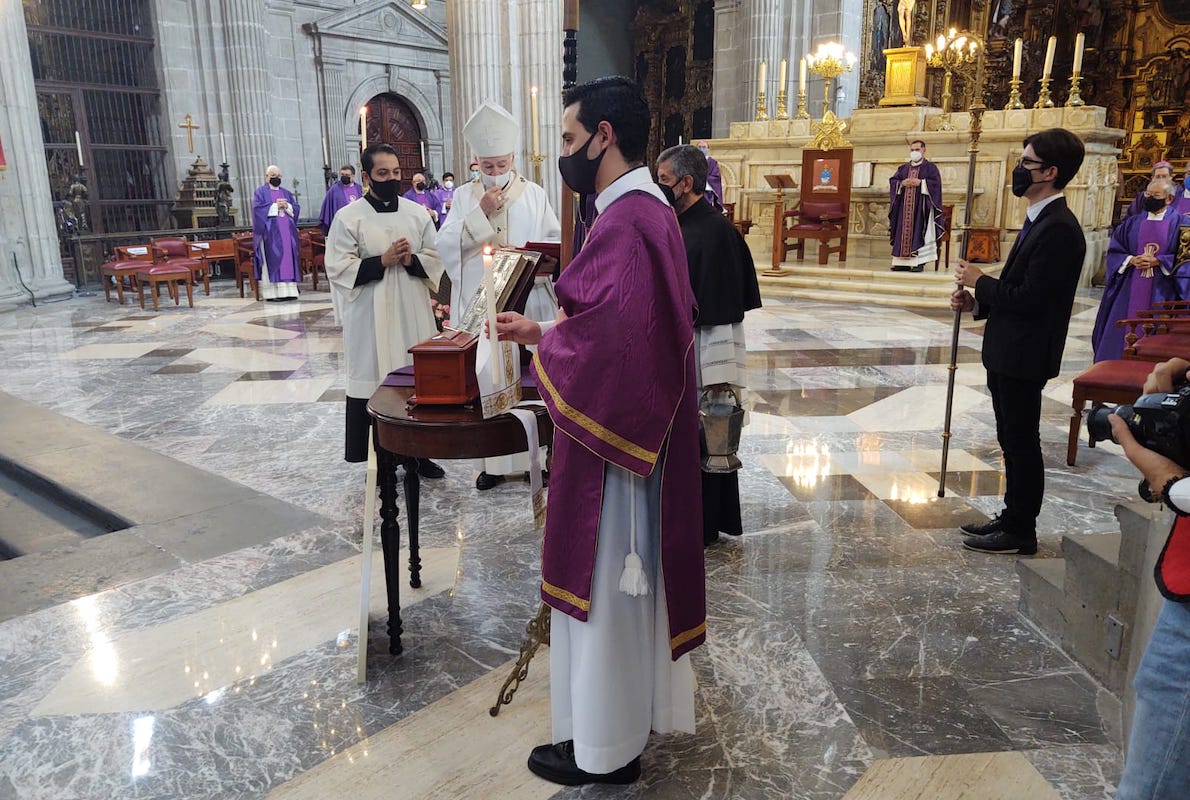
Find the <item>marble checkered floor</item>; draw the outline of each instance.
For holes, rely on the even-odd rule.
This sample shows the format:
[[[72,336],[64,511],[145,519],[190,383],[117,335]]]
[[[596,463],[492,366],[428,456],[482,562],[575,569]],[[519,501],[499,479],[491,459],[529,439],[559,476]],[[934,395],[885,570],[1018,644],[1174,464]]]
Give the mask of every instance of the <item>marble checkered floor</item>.
[[[446,462],[447,479],[422,483],[424,588],[403,591],[406,652],[395,659],[384,650],[382,603],[374,603],[369,681],[356,685],[354,611],[361,532],[363,468],[342,462],[343,360],[327,294],[305,293],[297,304],[257,303],[216,282],[212,296],[155,314],[89,297],[0,315],[0,391],[282,501],[322,520],[313,527],[125,582],[0,621],[0,797],[7,798],[527,798],[840,798],[854,786],[875,798],[869,767],[908,778],[919,765],[970,764],[1046,783],[1064,800],[1107,800],[1121,766],[1111,731],[1112,704],[1090,677],[1018,615],[1014,561],[964,551],[954,525],[997,510],[1002,480],[979,352],[981,327],[969,321],[961,332],[946,497],[936,497],[950,340],[950,314],[772,299],[747,318],[751,419],[743,440],[741,485],[746,535],[707,550],[709,643],[696,653],[698,733],[654,738],[644,756],[644,779],[630,788],[560,789],[531,777],[523,767],[529,747],[548,738],[548,658],[539,657],[514,705],[493,720],[486,710],[515,655],[535,603],[539,543],[527,511],[528,486],[514,482],[479,495],[470,462]],[[1079,296],[1061,376],[1047,386],[1042,432],[1048,474],[1039,557],[1055,556],[1062,533],[1116,531],[1112,508],[1136,488],[1132,470],[1111,445],[1081,452],[1076,469],[1064,465],[1071,378],[1088,364],[1096,294]],[[118,577],[122,564],[96,565]]]

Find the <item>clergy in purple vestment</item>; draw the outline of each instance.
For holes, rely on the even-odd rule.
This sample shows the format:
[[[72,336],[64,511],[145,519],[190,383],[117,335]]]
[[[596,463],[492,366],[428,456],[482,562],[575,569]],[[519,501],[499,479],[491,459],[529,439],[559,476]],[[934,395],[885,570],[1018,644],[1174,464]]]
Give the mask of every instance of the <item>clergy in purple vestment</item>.
[[[256,189],[253,199],[253,226],[255,257],[255,273],[260,285],[261,297],[267,300],[293,299],[298,296],[297,283],[300,279],[299,259],[300,255],[297,224],[300,208],[293,194],[282,186],[282,172],[276,165],[270,165],[266,171],[266,183]]]
[[[1162,178],[1172,180],[1173,176],[1173,165],[1167,161],[1159,161],[1154,166],[1150,178],[1150,182]],[[1147,190],[1139,193],[1134,199],[1125,213],[1124,218],[1142,214],[1144,207],[1145,198],[1147,194]]]
[[[445,218],[448,214],[453,202],[453,197],[455,190],[455,182],[453,173],[447,172],[442,175],[442,182],[440,186],[432,191],[440,202],[442,222],[445,222]]]
[[[320,211],[319,224],[323,234],[327,234],[336,213],[345,206],[361,198],[362,194],[361,188],[355,181],[355,170],[353,166],[348,164],[341,167],[339,171],[339,181],[329,186]]]
[[[937,260],[937,241],[944,231],[942,216],[942,192],[940,172],[936,166],[925,158],[926,144],[919,139],[910,144],[909,162],[899,167],[890,180],[890,205],[889,220],[892,251],[892,271],[922,272],[925,264]]]
[[[434,192],[428,189],[428,184],[424,174],[417,173],[413,176],[412,187],[402,196],[405,198],[426,208],[434,222],[436,228],[440,227],[442,205]]]
[[[1125,331],[1116,324],[1120,319],[1137,319],[1137,312],[1151,308],[1155,302],[1190,296],[1190,276],[1176,276],[1174,260],[1177,248],[1179,223],[1190,224],[1190,220],[1176,214],[1175,183],[1167,179],[1154,179],[1145,191],[1146,204],[1142,214],[1127,218],[1113,232],[1106,258],[1106,283],[1092,335],[1095,362],[1123,358]]]
[[[704,197],[713,207],[723,210],[724,198],[721,172],[717,161],[709,155],[709,146],[705,139],[697,143],[698,148],[706,158],[708,167]]]
[[[1190,163],[1188,163],[1184,177],[1177,189],[1176,196],[1178,205],[1177,210],[1179,214],[1190,214]]]
[[[531,751],[528,768],[540,777],[560,784],[630,783],[640,778],[640,757],[651,732],[694,731],[693,675],[688,652],[705,641],[705,578],[702,558],[700,464],[694,351],[694,299],[676,215],[643,163],[649,139],[650,110],[639,87],[626,78],[609,76],[570,88],[563,99],[561,173],[568,187],[583,195],[597,194],[598,215],[581,250],[555,284],[560,308],[557,322],[541,324],[509,311],[498,316],[500,336],[537,347],[532,368],[556,429],[542,560],[542,599],[552,607],[550,662],[552,741]]]

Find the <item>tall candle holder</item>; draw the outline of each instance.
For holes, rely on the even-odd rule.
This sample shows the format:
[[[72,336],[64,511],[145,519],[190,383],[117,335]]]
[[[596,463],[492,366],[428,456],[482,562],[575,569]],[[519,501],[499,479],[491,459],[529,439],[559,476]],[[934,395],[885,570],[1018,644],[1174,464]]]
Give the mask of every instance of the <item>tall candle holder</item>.
[[[754,121],[768,121],[769,117],[767,113],[767,109],[765,92],[762,85],[759,91]]]
[[[803,90],[799,90],[798,95],[798,103],[795,118],[800,119],[809,119],[810,115],[808,112],[806,102],[806,92]]]
[[[1076,72],[1071,75],[1070,83],[1070,87],[1067,100],[1065,104],[1066,107],[1079,107],[1086,104],[1082,99],[1080,94],[1079,85],[1081,81],[1081,75]]]
[[[929,66],[944,69],[942,100],[942,113],[939,120],[938,131],[955,131],[951,118],[952,85],[954,72],[976,61],[982,44],[978,37],[968,31],[959,31],[953,27],[944,35],[940,33],[935,41],[926,45],[926,61]]]
[[[1010,80],[1010,94],[1007,103],[1004,107],[1004,110],[1011,110],[1022,109],[1025,107],[1022,101],[1020,90],[1022,83],[1018,76]]]
[[[1038,98],[1034,106],[1035,109],[1048,108],[1053,108],[1055,105],[1052,99],[1049,88],[1052,78],[1048,75],[1044,75],[1040,80],[1040,88]]]
[[[846,145],[843,135],[847,124],[838,119],[830,107],[830,82],[839,76],[852,70],[856,62],[856,56],[845,49],[842,44],[833,42],[819,44],[816,53],[805,56],[806,64],[810,72],[824,78],[824,106],[822,122],[813,127],[815,135],[810,144],[811,148],[827,150]]]
[[[542,166],[545,159],[545,155],[535,152],[528,155],[532,167],[533,177],[533,182],[540,186],[542,183]]]
[[[775,119],[780,120],[788,120],[789,118],[786,102],[786,91],[783,86],[778,92],[777,105],[777,111]]]

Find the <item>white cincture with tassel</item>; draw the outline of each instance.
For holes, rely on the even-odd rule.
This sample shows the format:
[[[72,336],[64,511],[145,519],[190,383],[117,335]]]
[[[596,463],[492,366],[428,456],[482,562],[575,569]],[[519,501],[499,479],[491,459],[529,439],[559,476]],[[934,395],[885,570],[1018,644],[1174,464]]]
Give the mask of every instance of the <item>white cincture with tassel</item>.
[[[620,591],[630,596],[642,596],[649,594],[650,588],[644,572],[642,561],[636,551],[636,519],[635,474],[629,472],[630,524],[630,552],[625,558],[625,566],[619,582]]]

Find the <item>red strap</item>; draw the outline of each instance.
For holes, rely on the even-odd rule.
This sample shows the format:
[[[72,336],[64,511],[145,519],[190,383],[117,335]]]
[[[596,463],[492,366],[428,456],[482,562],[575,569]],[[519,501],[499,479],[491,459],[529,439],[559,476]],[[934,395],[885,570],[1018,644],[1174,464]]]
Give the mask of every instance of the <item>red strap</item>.
[[[1190,517],[1178,515],[1175,520],[1170,534],[1156,564],[1155,577],[1159,589],[1166,598],[1179,602],[1190,602]]]

